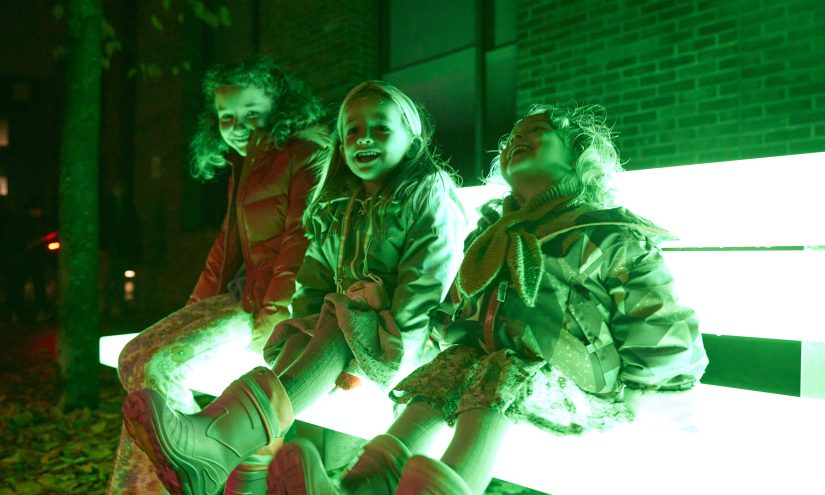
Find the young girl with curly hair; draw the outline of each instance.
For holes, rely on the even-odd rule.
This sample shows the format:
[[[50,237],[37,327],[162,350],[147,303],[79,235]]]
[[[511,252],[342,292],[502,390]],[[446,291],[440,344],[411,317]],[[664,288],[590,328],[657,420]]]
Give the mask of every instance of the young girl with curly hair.
[[[435,353],[428,330],[430,316],[445,296],[460,264],[464,214],[456,195],[454,179],[430,145],[432,130],[422,109],[398,88],[382,81],[368,81],[353,88],[340,106],[330,161],[326,162],[319,187],[314,192],[303,220],[311,241],[297,278],[291,318],[277,326],[264,352],[269,368],[259,368],[235,381],[215,401],[198,414],[186,415],[171,409],[161,393],[150,390],[133,392],[125,399],[123,409],[126,425],[136,442],[150,456],[166,488],[172,493],[209,494],[217,492],[229,473],[249,455],[271,456],[281,447],[283,435],[296,416],[338,384],[345,388],[364,379],[390,390],[400,378]]]
[[[270,467],[270,478],[281,482],[272,493],[300,494],[476,494],[483,493],[491,478],[497,450],[512,422],[527,422],[555,434],[569,435],[591,430],[603,430],[632,419],[635,412],[650,411],[678,425],[688,416],[692,395],[688,392],[698,381],[708,363],[693,310],[679,305],[673,290],[673,281],[656,243],[671,234],[612,202],[611,176],[622,168],[609,130],[595,107],[569,109],[536,105],[503,142],[497,162],[512,194],[485,207],[478,229],[472,235],[455,283],[463,297],[443,335],[448,347],[433,360],[403,379],[390,394],[394,401],[407,407],[387,432],[367,443],[359,459],[337,484],[327,477],[317,452],[310,443],[299,439],[283,448]],[[456,427],[453,439],[440,461],[422,455],[443,423]]]
[[[206,104],[192,142],[192,173],[196,178],[210,179],[221,169],[230,169],[227,212],[218,235],[206,259],[206,264],[186,306],[148,328],[127,344],[119,356],[119,376],[127,393],[150,387],[162,394],[171,408],[193,414],[200,409],[187,385],[187,379],[207,369],[219,373],[221,359],[227,359],[227,349],[249,348],[261,350],[276,324],[289,317],[288,306],[307,244],[302,222],[310,192],[317,181],[317,170],[327,150],[325,133],[318,123],[323,115],[322,103],[306,86],[270,59],[258,58],[230,67],[218,66],[207,73],[202,84]],[[164,493],[150,463],[124,429],[107,493]]]

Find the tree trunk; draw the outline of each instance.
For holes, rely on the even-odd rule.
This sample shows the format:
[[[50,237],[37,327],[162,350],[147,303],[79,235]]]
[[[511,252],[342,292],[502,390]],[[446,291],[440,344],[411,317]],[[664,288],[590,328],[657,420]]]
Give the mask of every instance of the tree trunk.
[[[100,321],[98,309],[98,157],[102,60],[102,0],[70,0],[66,7],[69,38],[68,42],[66,110],[64,119],[61,148],[59,198],[60,217],[59,232],[61,241],[60,262],[61,324],[58,339],[58,359],[65,389],[62,406],[68,410],[83,407],[97,407],[99,399],[99,351]]]

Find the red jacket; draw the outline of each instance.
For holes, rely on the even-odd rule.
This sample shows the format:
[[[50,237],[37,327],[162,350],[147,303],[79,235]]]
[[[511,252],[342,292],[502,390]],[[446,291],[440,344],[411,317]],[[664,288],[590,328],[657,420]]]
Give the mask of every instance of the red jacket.
[[[227,292],[227,286],[243,263],[247,273],[241,301],[244,310],[256,316],[262,311],[271,314],[281,313],[285,319],[289,317],[288,305],[295,288],[295,276],[302,263],[308,242],[301,221],[311,188],[316,184],[315,164],[324,156],[324,147],[316,142],[294,138],[281,149],[273,149],[265,145],[265,135],[257,133],[252,138],[248,155],[244,160],[235,153],[232,160],[232,176],[229,181],[228,196],[228,208],[219,234],[208,255],[205,266],[190,298],[189,303]]]

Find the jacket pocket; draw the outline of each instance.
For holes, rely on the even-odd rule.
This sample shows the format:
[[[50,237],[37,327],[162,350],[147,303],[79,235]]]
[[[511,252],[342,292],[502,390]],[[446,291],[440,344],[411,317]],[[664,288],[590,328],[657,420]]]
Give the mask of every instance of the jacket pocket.
[[[593,393],[604,393],[612,391],[616,385],[621,364],[620,358],[609,329],[601,313],[594,303],[582,295],[579,288],[574,286],[570,291],[568,302],[558,342],[551,363],[555,366],[585,391]]]

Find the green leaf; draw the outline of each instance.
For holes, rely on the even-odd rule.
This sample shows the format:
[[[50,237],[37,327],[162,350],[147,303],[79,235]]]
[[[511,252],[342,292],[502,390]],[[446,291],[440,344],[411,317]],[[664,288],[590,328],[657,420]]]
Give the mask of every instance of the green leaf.
[[[157,16],[153,14],[150,19],[152,24],[155,28],[155,29],[159,31],[163,31],[164,27],[162,22],[161,21]]]
[[[105,448],[99,448],[92,450],[89,454],[90,459],[94,460],[98,460],[106,458],[112,455],[112,450]]]
[[[187,61],[183,61],[182,65],[184,70],[188,72],[189,71],[191,70],[191,66],[189,62]]]
[[[114,27],[107,20],[103,19],[102,22],[102,31],[103,39],[116,38],[116,31]]]
[[[134,78],[137,73],[137,69],[133,67],[127,73],[127,78],[130,79]]]
[[[221,24],[226,27],[231,27],[232,23],[229,10],[226,5],[222,5],[218,11],[218,18]]]
[[[42,474],[36,477],[36,482],[45,487],[51,487],[55,484],[56,480],[54,475],[50,474]]]
[[[146,72],[147,76],[151,79],[157,79],[161,78],[162,74],[162,70],[159,65],[155,63],[150,63],[152,64],[147,64],[147,68]]]
[[[171,0],[163,0],[162,5],[164,11],[167,12],[170,10],[171,6]]]
[[[47,464],[61,452],[62,448],[58,447],[53,449],[52,449],[40,458],[40,463],[43,464]]]
[[[56,20],[61,20],[65,11],[63,4],[59,3],[53,6],[52,10],[52,14]]]
[[[20,495],[32,495],[39,494],[43,491],[43,487],[39,484],[35,482],[31,481],[25,481],[18,484],[14,487]]]
[[[122,50],[122,42],[115,40],[108,40],[104,45],[104,50],[107,56],[110,56],[116,52]]]
[[[206,8],[203,1],[194,1],[192,5],[194,15],[198,18],[203,19],[206,12]]]
[[[173,76],[177,76],[179,73],[179,69],[177,66],[173,66],[171,69],[171,73]]]

